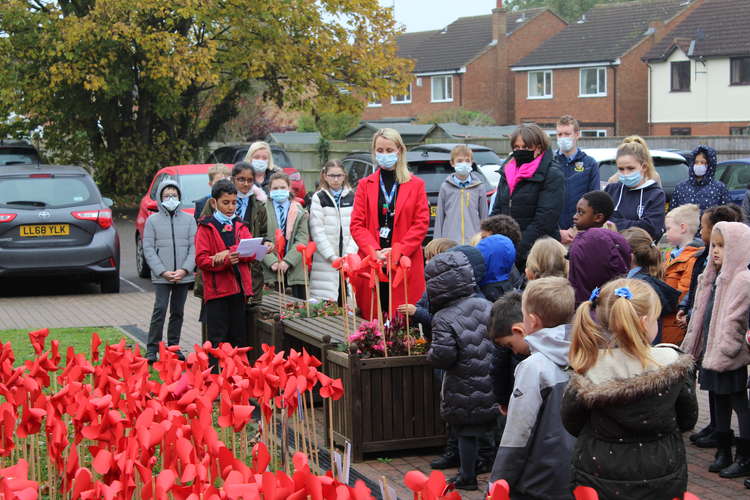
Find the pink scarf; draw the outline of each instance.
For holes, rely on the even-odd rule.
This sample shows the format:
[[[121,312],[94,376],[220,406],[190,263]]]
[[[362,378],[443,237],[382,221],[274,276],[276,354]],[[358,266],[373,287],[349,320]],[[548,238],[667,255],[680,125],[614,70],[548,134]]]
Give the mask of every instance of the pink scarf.
[[[530,162],[522,165],[520,168],[516,167],[515,159],[513,158],[506,164],[504,171],[509,190],[511,196],[516,186],[521,179],[527,179],[533,176],[538,168],[545,153],[543,153]]]

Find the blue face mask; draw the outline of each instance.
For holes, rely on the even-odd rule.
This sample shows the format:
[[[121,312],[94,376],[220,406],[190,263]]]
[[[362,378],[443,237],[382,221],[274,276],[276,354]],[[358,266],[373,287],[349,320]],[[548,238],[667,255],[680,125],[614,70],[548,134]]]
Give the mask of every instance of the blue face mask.
[[[256,171],[262,173],[266,171],[268,167],[268,160],[254,159],[250,161],[254,171]]]
[[[393,153],[376,153],[376,161],[381,168],[388,170],[393,170],[399,158],[398,153]]]
[[[290,196],[288,190],[274,190],[270,192],[270,196],[272,200],[278,203],[283,203],[289,200]]]
[[[620,182],[621,182],[627,187],[633,187],[637,185],[641,182],[642,176],[641,172],[637,171],[630,174],[622,175],[624,174],[618,174]]]
[[[235,216],[234,215],[230,216],[228,216],[221,212],[217,210],[213,212],[213,216],[219,223],[224,224],[231,224]]]
[[[471,163],[466,162],[462,162],[460,163],[455,163],[454,167],[456,174],[463,176],[466,176],[470,174],[472,169],[471,167]]]

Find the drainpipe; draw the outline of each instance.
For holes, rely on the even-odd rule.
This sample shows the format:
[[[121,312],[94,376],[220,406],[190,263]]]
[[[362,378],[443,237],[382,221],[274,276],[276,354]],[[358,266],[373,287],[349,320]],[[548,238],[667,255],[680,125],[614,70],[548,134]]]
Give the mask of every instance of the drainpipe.
[[[617,136],[619,135],[619,124],[617,120],[617,97],[618,99],[617,92],[617,65],[612,65],[613,73],[613,111],[614,131],[614,135]]]

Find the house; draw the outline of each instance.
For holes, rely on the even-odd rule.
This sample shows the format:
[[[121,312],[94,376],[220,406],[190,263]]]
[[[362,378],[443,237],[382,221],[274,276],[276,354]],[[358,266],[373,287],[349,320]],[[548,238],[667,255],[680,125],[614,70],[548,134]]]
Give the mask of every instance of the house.
[[[493,117],[498,124],[515,123],[513,78],[508,66],[524,57],[566,26],[565,22],[549,9],[539,8],[510,12],[503,8],[501,0],[497,0],[497,7],[488,15],[459,18],[444,29],[404,34],[398,38],[398,56],[414,60],[413,80],[405,94],[367,103],[362,118],[367,121],[380,119],[417,117],[452,108],[462,108],[484,112]]]
[[[643,58],[649,65],[649,115],[650,135],[750,135],[750,35],[747,30],[750,25],[750,3],[746,0],[707,0],[695,9],[663,37]]]
[[[437,123],[431,126],[421,139],[420,142],[435,141],[447,141],[449,142],[462,141],[473,138],[492,139],[508,138],[516,128],[516,125],[496,126],[479,126],[463,125],[452,122],[448,123]]]
[[[682,21],[690,11],[700,4],[700,0],[655,0],[649,1],[597,5],[588,11],[577,21],[547,40],[538,48],[511,66],[515,76],[515,104],[517,120],[521,122],[534,122],[553,133],[558,118],[566,113],[576,117],[582,125],[582,135],[596,137],[615,135],[646,134],[648,130],[648,67],[641,59],[665,33]]]

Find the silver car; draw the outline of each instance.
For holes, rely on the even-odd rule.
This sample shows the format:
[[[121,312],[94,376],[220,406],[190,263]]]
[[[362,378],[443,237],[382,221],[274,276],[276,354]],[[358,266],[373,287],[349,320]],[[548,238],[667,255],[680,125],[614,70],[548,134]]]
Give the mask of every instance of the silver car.
[[[118,235],[113,224],[111,208],[112,201],[102,197],[95,183],[87,171],[79,167],[38,165],[0,167],[0,278],[28,276],[72,276],[99,282],[103,293],[119,293],[120,246]]]

